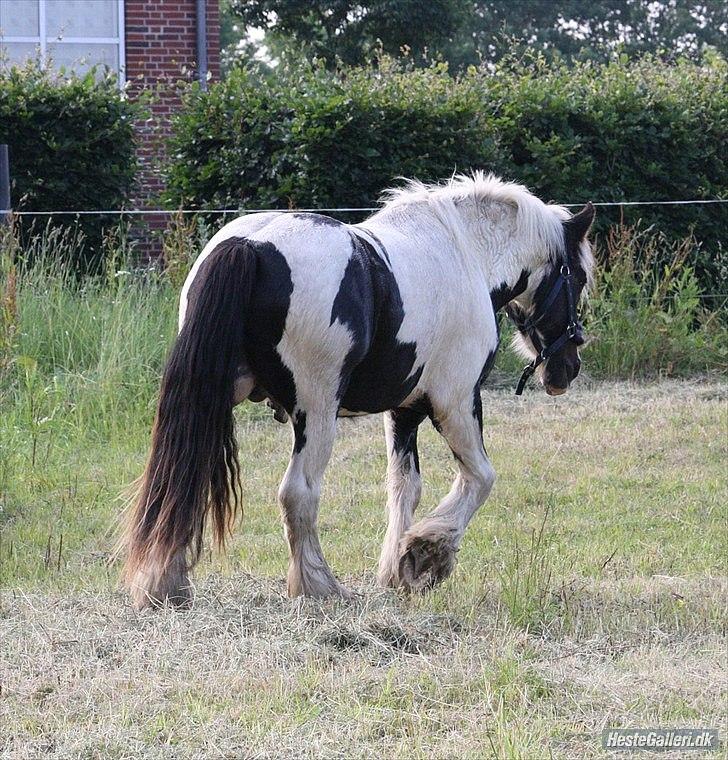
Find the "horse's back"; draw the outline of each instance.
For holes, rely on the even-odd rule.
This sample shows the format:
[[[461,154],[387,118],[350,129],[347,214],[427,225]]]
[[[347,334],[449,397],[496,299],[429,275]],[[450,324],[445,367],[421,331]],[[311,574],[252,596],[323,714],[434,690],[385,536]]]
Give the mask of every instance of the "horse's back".
[[[245,321],[245,352],[257,382],[287,410],[324,404],[339,406],[345,413],[373,413],[395,408],[453,372],[461,372],[465,357],[452,355],[459,334],[466,329],[466,325],[446,330],[448,321],[464,322],[466,316],[457,310],[449,317],[442,316],[452,309],[458,274],[449,273],[453,283],[437,282],[446,275],[428,251],[409,250],[414,243],[398,235],[388,237],[385,231],[352,226],[315,214],[281,212],[250,215],[233,221],[217,233],[200,256],[201,261],[221,242],[237,236],[256,257],[255,280]]]

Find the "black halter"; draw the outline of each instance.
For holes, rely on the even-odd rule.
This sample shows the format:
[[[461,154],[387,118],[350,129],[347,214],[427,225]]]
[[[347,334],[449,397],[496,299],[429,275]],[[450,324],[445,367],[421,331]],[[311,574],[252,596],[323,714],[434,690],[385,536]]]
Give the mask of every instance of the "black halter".
[[[566,254],[564,254],[559,275],[539,310],[534,316],[521,320],[509,308],[509,314],[520,332],[527,334],[538,353],[532,362],[524,368],[514,395],[521,395],[529,379],[534,373],[537,367],[562,348],[570,340],[581,340],[582,326],[577,317],[572,280],[572,275]],[[544,319],[563,287],[566,292],[569,321],[563,333],[547,346],[543,345],[535,327]]]

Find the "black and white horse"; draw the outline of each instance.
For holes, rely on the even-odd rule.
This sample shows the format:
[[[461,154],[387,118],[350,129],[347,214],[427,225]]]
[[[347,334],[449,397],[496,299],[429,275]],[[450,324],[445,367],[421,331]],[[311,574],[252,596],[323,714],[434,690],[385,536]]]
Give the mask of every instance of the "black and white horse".
[[[579,372],[578,346],[582,341],[574,307],[593,270],[593,259],[586,237],[595,213],[590,204],[573,217],[564,207],[544,204],[523,187],[478,172],[435,187],[414,182],[387,193],[382,209],[361,224],[349,225],[318,214],[275,212],[247,215],[228,223],[212,238],[191,269],[180,298],[180,331],[164,372],[149,461],[127,526],[125,578],[138,607],[168,600],[182,605],[190,600],[188,572],[200,553],[207,518],[222,543],[241,501],[233,406],[245,400],[269,400],[278,419],[292,422],[293,451],[278,494],[290,553],[288,585],[289,595],[347,595],[325,561],[316,531],[321,482],[333,448],[338,416],[383,413],[387,452],[388,525],[379,563],[378,581],[387,587],[429,588],[450,575],[468,522],[488,496],[496,476],[483,446],[480,386],[490,370],[499,342],[496,313],[505,306],[520,330],[519,347],[532,361],[524,377],[536,371],[548,394],[562,394]],[[452,450],[458,471],[452,488],[432,513],[412,524],[421,489],[417,445],[418,426],[428,416]]]

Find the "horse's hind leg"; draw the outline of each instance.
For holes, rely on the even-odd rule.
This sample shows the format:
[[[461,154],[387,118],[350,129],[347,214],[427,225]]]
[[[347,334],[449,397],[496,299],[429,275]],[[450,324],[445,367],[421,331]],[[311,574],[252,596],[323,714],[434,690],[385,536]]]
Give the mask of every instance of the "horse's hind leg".
[[[434,511],[410,528],[403,537],[400,547],[399,575],[402,585],[413,590],[422,590],[434,586],[449,576],[455,566],[455,557],[467,525],[477,509],[483,504],[489,494],[495,479],[495,473],[483,447],[479,388],[475,390],[475,399],[464,399],[460,405],[446,413],[435,412],[434,423],[449,445],[457,462],[459,471],[450,491]]]
[[[401,537],[409,528],[421,494],[421,481],[417,448],[417,430],[425,415],[410,409],[404,408],[386,412],[384,416],[384,424],[388,458],[387,479],[387,501],[388,525],[379,561],[378,581],[380,585],[387,587],[395,587],[399,585],[399,550]]]
[[[294,446],[293,453],[279,491],[285,534],[289,547],[289,566],[287,587],[289,596],[307,595],[320,597],[333,595],[350,596],[349,592],[337,582],[323,556],[317,532],[317,520],[321,485],[324,472],[332,451],[336,429],[336,409],[324,413],[298,410],[293,413]]]

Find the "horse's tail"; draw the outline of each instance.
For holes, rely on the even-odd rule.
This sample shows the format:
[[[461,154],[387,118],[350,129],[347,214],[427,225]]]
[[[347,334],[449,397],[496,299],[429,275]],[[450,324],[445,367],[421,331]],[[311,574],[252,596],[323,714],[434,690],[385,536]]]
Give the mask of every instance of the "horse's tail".
[[[250,299],[255,273],[255,253],[245,240],[236,237],[219,244],[202,263],[190,289],[185,320],[172,349],[163,374],[149,458],[135,499],[131,506],[121,547],[127,552],[123,578],[138,608],[168,601],[184,606],[191,599],[188,572],[200,556],[206,520],[210,515],[217,544],[222,545],[240,507],[240,472],[234,428],[233,405],[242,400],[235,379],[245,372],[243,316]],[[245,397],[252,387],[252,380],[244,393]]]

